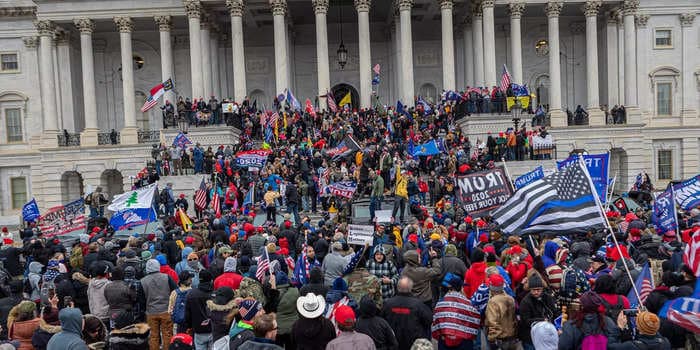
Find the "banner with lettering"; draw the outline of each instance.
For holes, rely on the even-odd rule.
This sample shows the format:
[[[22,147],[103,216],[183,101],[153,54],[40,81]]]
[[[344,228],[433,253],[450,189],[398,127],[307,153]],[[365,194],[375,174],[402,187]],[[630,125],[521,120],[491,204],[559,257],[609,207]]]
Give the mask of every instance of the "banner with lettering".
[[[674,208],[673,196],[672,191],[669,189],[656,197],[654,204],[652,218],[652,223],[662,230],[663,232],[672,231],[676,232],[677,225],[677,221]]]
[[[27,203],[23,206],[22,214],[23,216],[23,220],[27,222],[32,222],[36,221],[36,219],[40,217],[40,212],[37,204],[34,198],[32,198],[32,200]]]
[[[86,219],[84,214],[85,210],[84,200],[82,198],[66,204],[57,206],[51,208],[43,215],[38,220],[38,226],[45,237],[49,238],[57,235],[61,235],[73,231],[84,230],[86,225]]]
[[[691,210],[696,207],[700,206],[700,174],[693,177],[673,186],[675,198],[676,203],[683,209],[687,211]]]
[[[511,197],[512,191],[510,184],[509,184],[503,167],[497,167],[490,170],[468,174],[463,176],[457,177],[456,182],[457,196],[457,200],[472,217],[487,216],[489,212],[499,207]]]
[[[346,181],[342,182],[337,182],[329,185],[324,188],[324,192],[332,195],[337,196],[348,198],[352,198],[357,188],[357,184],[352,181]]]
[[[250,167],[263,168],[267,160],[268,156],[271,152],[268,150],[252,150],[240,152],[236,154],[236,162],[239,167]]]
[[[591,178],[601,200],[601,202],[605,202],[607,194],[608,182],[609,153],[602,154],[595,154],[583,155],[583,159],[586,165]],[[557,169],[559,170],[568,166],[578,161],[578,155],[573,155],[562,161],[557,161]]]
[[[531,183],[544,177],[544,171],[542,166],[538,166],[537,168],[532,171],[525,174],[519,177],[514,181],[515,189],[517,190]]]

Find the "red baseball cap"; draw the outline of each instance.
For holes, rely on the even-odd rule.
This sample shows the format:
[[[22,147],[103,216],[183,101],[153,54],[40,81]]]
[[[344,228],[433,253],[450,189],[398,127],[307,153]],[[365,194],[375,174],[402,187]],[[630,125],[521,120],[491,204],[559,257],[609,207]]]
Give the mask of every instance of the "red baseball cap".
[[[175,344],[173,343],[178,342],[186,345],[193,346],[193,338],[188,334],[184,333],[180,333],[175,335],[171,338],[170,344]]]
[[[355,323],[355,314],[352,308],[346,305],[342,305],[337,308],[335,312],[335,319],[338,325],[351,326]]]
[[[503,287],[505,282],[504,278],[500,275],[500,274],[496,273],[489,276],[488,281],[488,285],[491,287]]]

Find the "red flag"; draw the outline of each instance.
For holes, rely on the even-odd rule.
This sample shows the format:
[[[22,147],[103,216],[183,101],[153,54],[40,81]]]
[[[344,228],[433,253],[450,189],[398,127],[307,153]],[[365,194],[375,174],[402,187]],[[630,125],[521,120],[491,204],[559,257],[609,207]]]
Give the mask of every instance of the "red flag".
[[[683,259],[685,264],[687,264],[691,268],[694,273],[696,277],[700,277],[700,233],[695,233],[695,235],[691,237],[684,251]]]
[[[315,118],[316,116],[316,114],[310,99],[307,98],[305,102],[305,111],[310,115]]]

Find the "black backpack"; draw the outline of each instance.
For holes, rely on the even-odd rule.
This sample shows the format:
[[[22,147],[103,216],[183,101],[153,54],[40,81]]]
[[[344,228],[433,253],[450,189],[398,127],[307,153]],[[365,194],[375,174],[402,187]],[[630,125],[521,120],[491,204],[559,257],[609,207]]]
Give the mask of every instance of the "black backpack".
[[[624,308],[624,304],[621,296],[617,294],[617,300],[616,304],[612,305],[609,303],[604,299],[603,300],[603,304],[605,307],[605,312],[606,316],[610,317],[612,320],[616,322],[619,314]]]

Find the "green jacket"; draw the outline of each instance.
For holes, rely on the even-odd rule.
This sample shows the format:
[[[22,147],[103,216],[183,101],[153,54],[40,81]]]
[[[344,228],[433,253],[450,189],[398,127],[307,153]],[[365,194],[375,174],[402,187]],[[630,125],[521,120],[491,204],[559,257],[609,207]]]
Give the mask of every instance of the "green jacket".
[[[384,180],[381,176],[377,175],[373,182],[371,196],[376,197],[380,197],[383,195],[384,187]]]
[[[285,284],[284,286],[277,286],[280,293],[280,299],[277,310],[277,314],[278,334],[291,334],[292,327],[295,321],[299,319],[296,306],[296,301],[300,295],[298,289]]]

